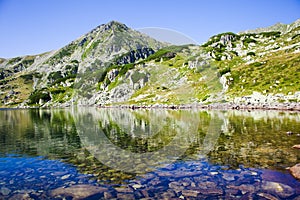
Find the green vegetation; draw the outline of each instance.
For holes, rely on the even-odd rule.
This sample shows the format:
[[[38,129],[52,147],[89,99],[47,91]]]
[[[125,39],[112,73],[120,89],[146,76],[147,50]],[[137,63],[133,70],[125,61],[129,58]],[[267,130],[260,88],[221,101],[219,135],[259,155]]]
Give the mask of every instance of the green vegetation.
[[[22,59],[22,57],[16,57],[11,59],[10,59],[7,64],[10,65],[21,61]]]
[[[272,37],[277,38],[281,36],[281,32],[277,32],[273,31],[274,32],[265,32],[259,33],[265,37]]]
[[[52,100],[51,99],[49,92],[48,92],[43,89],[39,90],[37,90],[32,93],[29,98],[30,102],[30,104],[38,104],[40,100],[43,100],[45,102],[50,101],[48,100]]]
[[[243,44],[246,45],[247,45],[251,43],[257,43],[257,41],[251,38],[246,38],[243,40]]]
[[[120,66],[116,67],[120,69],[119,74],[121,76],[126,74],[129,70],[134,69],[134,66],[136,66],[132,63],[128,64],[126,64],[122,66]]]
[[[251,64],[246,65],[246,64],[239,65],[231,68],[231,76],[233,80],[230,85],[228,93],[233,96],[238,96],[250,94],[254,91],[257,91],[263,93],[282,93],[286,94],[289,92],[293,93],[300,90],[300,82],[298,78],[300,75],[300,54],[286,54],[279,52],[274,55],[266,57],[263,61],[259,62],[255,62]]]
[[[51,59],[46,62],[50,64],[54,64],[56,63],[63,59],[65,57],[71,56],[74,52],[77,46],[75,43],[72,43],[64,47],[59,51],[52,57],[51,58]]]
[[[218,70],[219,74],[219,76],[221,76],[229,72],[231,72],[231,71],[230,67],[226,67],[222,69],[220,69]]]
[[[248,51],[247,56],[254,56],[257,55],[253,52],[249,52]]]
[[[300,34],[297,34],[293,36],[292,37],[291,39],[293,40],[300,37]]]
[[[56,72],[52,72],[47,76],[51,79],[54,80],[54,81],[58,79],[63,78],[61,71],[54,71]]]
[[[101,42],[101,40],[96,40],[98,41],[93,42],[84,52],[81,57],[82,60],[84,60],[90,52],[96,48]]]
[[[21,78],[24,79],[25,82],[30,81],[32,81],[34,77],[38,77],[41,78],[41,74],[40,74],[36,72],[34,73],[32,73],[20,75]]]

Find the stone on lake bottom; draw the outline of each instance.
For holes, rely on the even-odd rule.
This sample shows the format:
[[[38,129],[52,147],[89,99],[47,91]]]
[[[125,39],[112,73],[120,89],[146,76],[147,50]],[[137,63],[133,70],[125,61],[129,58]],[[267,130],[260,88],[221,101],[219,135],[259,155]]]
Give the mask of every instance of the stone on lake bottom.
[[[125,200],[130,199],[135,199],[135,198],[134,194],[126,193],[118,193],[117,195],[117,199],[125,199],[123,200],[127,199]]]
[[[20,194],[16,194],[9,198],[9,200],[32,200],[32,199],[28,193],[18,193]]]
[[[5,196],[9,195],[11,191],[9,188],[5,187],[1,187],[0,191],[0,195],[1,194]]]
[[[113,194],[112,194],[109,192],[104,192],[104,199],[112,199],[114,197]]]
[[[68,179],[71,175],[69,174],[67,175],[65,175],[61,177],[61,181],[62,180]]]
[[[201,194],[208,195],[222,195],[223,194],[223,190],[220,188],[211,188],[209,189],[202,189],[200,190]]]
[[[127,187],[119,187],[114,189],[119,193],[132,193],[133,191],[131,188]]]
[[[227,181],[234,181],[235,179],[235,174],[232,174],[224,173],[222,177],[224,178],[222,179],[225,179]]]
[[[287,185],[280,183],[276,182],[264,181],[262,183],[262,189],[268,193],[269,193],[277,195],[281,198],[285,199],[295,194],[295,190],[291,187]]]
[[[269,200],[277,200],[279,199],[270,194],[264,193],[258,193],[258,196],[262,197]]]
[[[160,199],[170,199],[176,197],[176,193],[172,190],[168,189],[170,190],[168,190],[160,195]]]
[[[240,190],[242,194],[245,194],[249,192],[253,193],[255,191],[255,187],[253,185],[247,184],[243,184],[238,186],[234,185],[228,185],[227,188],[233,189]]]
[[[87,198],[94,195],[102,193],[108,191],[108,189],[103,187],[94,186],[90,185],[86,185],[82,184],[83,185],[77,185],[69,187],[66,188],[62,187],[55,189],[50,192],[50,196],[55,198],[56,197],[69,197],[71,196],[74,200],[77,199],[82,199]]]
[[[182,193],[183,196],[186,197],[197,197],[200,193],[200,191],[194,190],[183,190]]]
[[[143,186],[139,184],[135,184],[131,186],[136,190],[137,189],[139,189],[143,187]]]

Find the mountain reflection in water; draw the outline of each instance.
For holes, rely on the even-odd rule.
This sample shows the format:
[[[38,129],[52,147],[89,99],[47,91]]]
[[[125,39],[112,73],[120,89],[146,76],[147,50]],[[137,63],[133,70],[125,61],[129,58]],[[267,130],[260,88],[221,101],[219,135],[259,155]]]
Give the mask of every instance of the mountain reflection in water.
[[[7,198],[25,193],[31,197],[42,198],[61,198],[71,196],[75,198],[80,189],[72,190],[71,187],[83,187],[106,188],[100,191],[88,194],[84,197],[115,198],[142,198],[146,197],[155,198],[204,198],[208,197],[238,198],[248,195],[253,198],[266,198],[271,196],[281,199],[294,198],[300,194],[300,183],[287,172],[286,168],[300,162],[300,151],[291,148],[294,144],[299,144],[300,137],[296,134],[286,135],[287,130],[296,133],[300,130],[300,113],[269,111],[231,111],[175,110],[138,110],[116,109],[74,108],[75,109],[27,110],[0,110],[0,117],[0,196]]]

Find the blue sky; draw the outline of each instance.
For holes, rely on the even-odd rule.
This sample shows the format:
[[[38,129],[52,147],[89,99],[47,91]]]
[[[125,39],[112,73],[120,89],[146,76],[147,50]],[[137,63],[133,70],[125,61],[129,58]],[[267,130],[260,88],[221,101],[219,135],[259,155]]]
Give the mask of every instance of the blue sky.
[[[122,0],[108,0],[104,1],[98,0],[0,0],[0,57],[6,58],[24,55],[36,54],[51,50],[60,48],[99,25],[114,20],[120,21],[130,27],[136,29],[146,27],[158,27],[176,30],[185,34],[200,44],[204,42],[211,36],[218,33],[230,31],[235,32],[273,25],[278,22],[287,23],[291,23],[300,17],[300,0],[190,0],[180,1],[162,0],[142,1],[130,0],[126,1]]]

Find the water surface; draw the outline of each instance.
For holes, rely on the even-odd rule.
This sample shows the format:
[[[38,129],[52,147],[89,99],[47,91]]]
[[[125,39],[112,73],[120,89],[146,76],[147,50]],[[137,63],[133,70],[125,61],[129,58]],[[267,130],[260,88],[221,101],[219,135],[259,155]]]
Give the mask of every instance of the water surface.
[[[291,176],[286,168],[300,163],[300,151],[290,147],[296,144],[300,144],[300,114],[291,112],[265,111],[212,111],[190,110],[131,110],[121,109],[71,108],[67,109],[35,110],[0,110],[0,197],[6,199],[26,198],[39,199],[83,199],[99,199],[103,198],[136,199],[146,198],[165,199],[177,198],[184,199],[214,199],[218,198],[225,199],[253,198],[258,199],[293,199],[300,196],[300,182]],[[287,135],[288,130],[295,134]]]

